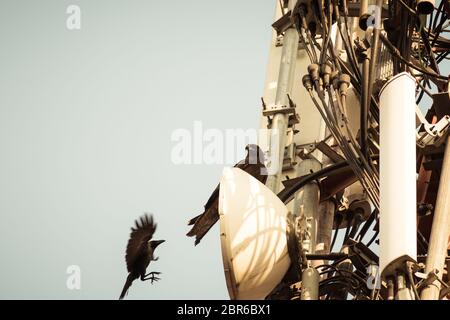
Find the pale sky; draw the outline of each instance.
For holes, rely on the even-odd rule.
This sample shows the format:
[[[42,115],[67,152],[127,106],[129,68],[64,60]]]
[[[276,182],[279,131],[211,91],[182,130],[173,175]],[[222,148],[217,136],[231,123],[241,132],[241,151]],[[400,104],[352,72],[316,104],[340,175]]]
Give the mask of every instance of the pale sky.
[[[128,299],[228,299],[222,264],[217,225],[198,247],[194,247],[194,239],[185,237],[188,219],[202,212],[204,204],[220,179],[222,165],[174,165],[171,161],[171,133],[178,128],[192,129],[195,120],[202,120],[204,128],[257,128],[269,49],[275,2],[271,0],[227,1],[212,0],[170,1],[140,0],[27,0],[0,0],[0,150],[0,298],[117,299],[127,276],[124,255],[130,229],[135,219],[145,212],[153,212],[159,227],[154,237],[168,240],[156,250],[160,258],[148,270],[163,272],[161,281],[153,285],[138,281],[131,288]],[[67,7],[74,4],[81,8],[81,30],[66,29]],[[68,290],[66,268],[77,264],[81,270],[81,290]]]

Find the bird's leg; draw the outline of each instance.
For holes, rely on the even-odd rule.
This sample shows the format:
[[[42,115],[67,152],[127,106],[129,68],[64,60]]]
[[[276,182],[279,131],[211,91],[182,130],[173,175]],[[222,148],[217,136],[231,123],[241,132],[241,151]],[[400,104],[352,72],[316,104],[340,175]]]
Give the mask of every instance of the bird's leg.
[[[147,277],[147,275],[143,277],[141,277],[142,282],[143,281],[151,280],[152,285],[154,281],[156,281],[160,280],[160,278],[156,277],[153,275],[152,275],[149,277]]]
[[[161,274],[161,272],[151,272],[145,275],[145,277],[146,277],[150,275],[152,275],[152,276]]]
[[[151,272],[143,276],[141,276],[141,279],[142,281],[151,280],[152,285],[154,281],[157,281],[161,279],[157,277],[154,275],[158,275],[162,273],[160,272]]]

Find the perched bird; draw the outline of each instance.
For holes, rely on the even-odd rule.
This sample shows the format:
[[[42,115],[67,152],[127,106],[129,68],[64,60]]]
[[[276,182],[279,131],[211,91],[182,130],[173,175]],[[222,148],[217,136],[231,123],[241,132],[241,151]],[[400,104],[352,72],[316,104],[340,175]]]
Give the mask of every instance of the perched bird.
[[[192,229],[186,235],[190,237],[196,236],[195,245],[197,245],[214,224],[218,221],[219,217],[218,209],[219,193],[220,189],[218,185],[208,200],[204,207],[205,211],[201,214],[191,219],[188,223],[188,225],[193,225]],[[267,170],[264,164],[264,154],[258,145],[253,144],[246,145],[247,157],[234,166],[248,173],[264,184],[265,184],[267,177]]]
[[[146,270],[151,261],[156,261],[159,259],[154,257],[154,250],[162,243],[166,240],[152,240],[152,238],[157,226],[151,215],[146,214],[141,216],[139,220],[135,220],[135,227],[132,227],[129,241],[127,246],[125,260],[126,258],[127,269],[129,273],[119,299],[123,299],[134,280],[140,278],[142,281],[151,280],[151,283],[160,279],[154,275],[162,274],[159,272],[151,272],[146,275]]]

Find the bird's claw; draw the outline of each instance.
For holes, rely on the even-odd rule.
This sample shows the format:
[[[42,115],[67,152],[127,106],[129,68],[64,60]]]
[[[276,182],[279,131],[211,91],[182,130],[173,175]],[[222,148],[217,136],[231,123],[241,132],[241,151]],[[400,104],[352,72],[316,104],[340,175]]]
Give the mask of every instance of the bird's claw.
[[[147,275],[151,276],[151,277],[147,279],[151,280],[151,284],[153,284],[154,280],[155,282],[162,279],[158,277],[156,277],[156,275],[160,275],[162,273],[160,272],[151,272]]]
[[[153,276],[151,279],[151,283],[152,285],[155,280],[155,282],[159,280],[160,280],[160,278]]]

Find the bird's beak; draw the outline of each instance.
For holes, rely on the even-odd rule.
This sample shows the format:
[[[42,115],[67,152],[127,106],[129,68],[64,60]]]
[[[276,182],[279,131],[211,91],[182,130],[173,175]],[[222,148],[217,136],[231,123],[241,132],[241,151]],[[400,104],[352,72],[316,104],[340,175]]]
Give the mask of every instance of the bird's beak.
[[[165,242],[165,240],[159,240],[155,241],[156,246],[155,247],[155,248],[161,244]]]

